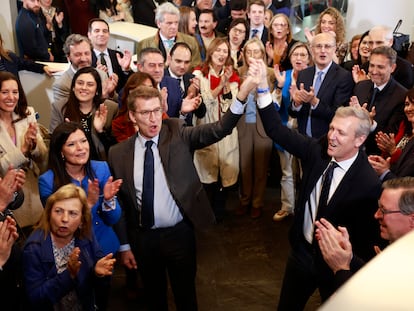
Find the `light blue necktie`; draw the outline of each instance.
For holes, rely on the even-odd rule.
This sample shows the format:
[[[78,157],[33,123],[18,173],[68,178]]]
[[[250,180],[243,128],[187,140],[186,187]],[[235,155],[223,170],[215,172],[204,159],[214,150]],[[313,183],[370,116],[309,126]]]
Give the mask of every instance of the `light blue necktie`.
[[[322,82],[322,79],[323,71],[319,71],[317,74],[317,76],[314,85],[314,91],[315,97],[318,93]],[[312,107],[310,107],[309,111],[309,115],[307,120],[306,129],[306,135],[312,137],[311,122],[311,115]]]
[[[163,41],[165,44],[167,48],[167,49],[171,49],[175,42],[174,39],[165,39],[167,40],[163,40]]]

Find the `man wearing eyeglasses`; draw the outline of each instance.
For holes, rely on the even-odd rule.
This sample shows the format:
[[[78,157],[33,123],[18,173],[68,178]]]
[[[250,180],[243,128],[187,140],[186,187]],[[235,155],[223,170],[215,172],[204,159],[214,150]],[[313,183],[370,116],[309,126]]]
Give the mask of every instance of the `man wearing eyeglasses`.
[[[349,99],[352,95],[354,84],[351,73],[348,72],[333,61],[336,48],[336,41],[334,36],[329,33],[320,33],[314,37],[311,43],[311,48],[313,59],[315,65],[307,68],[299,72],[296,87],[292,85],[292,104],[289,110],[290,115],[297,118],[299,132],[307,135],[311,137],[319,138],[328,132],[328,126],[333,117],[335,112],[338,107],[348,105]]]
[[[402,177],[388,180],[382,184],[383,191],[378,202],[379,207],[374,216],[380,226],[381,237],[386,240],[392,243],[414,229],[414,177]],[[340,286],[365,264],[365,261],[359,258],[357,253],[353,252],[347,229],[344,227],[335,228],[331,223],[324,219],[316,222],[317,229],[316,232],[316,237],[325,261],[335,274],[336,287]],[[378,254],[380,250],[378,246],[373,246]]]
[[[118,194],[123,214],[115,229],[121,242],[121,262],[130,269],[140,269],[150,311],[168,310],[167,291],[167,272],[174,295],[177,310],[197,310],[197,304],[195,284],[196,268],[196,246],[194,228],[206,227],[214,222],[214,214],[211,209],[207,195],[201,183],[193,162],[193,152],[216,142],[232,132],[245,108],[244,104],[250,91],[257,86],[258,78],[250,75],[241,86],[237,96],[227,112],[218,122],[191,127],[186,125],[183,120],[172,118],[162,121],[162,100],[159,91],[153,88],[141,86],[131,92],[128,100],[129,118],[139,127],[139,132],[129,139],[114,146],[109,150],[109,163],[115,178],[124,178],[125,182]],[[147,182],[152,175],[152,184]]]

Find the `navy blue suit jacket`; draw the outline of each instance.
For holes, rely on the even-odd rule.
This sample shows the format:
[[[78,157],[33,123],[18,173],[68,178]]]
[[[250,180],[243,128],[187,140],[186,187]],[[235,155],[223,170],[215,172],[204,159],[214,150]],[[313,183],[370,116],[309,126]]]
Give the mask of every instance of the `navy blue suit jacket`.
[[[178,118],[180,113],[182,101],[181,96],[181,92],[178,80],[169,76],[164,75],[164,76],[160,83],[160,88],[166,87],[168,91],[168,96],[167,100],[168,104],[168,109],[167,113],[169,117],[176,117]]]
[[[341,106],[345,106],[349,104],[349,100],[352,95],[354,84],[351,73],[347,71],[335,63],[333,61],[320,87],[317,97],[319,101],[317,108],[311,111],[311,121],[312,137],[319,138],[328,132],[329,124],[333,117],[337,108]],[[289,114],[292,116],[297,118],[299,133],[306,134],[306,126],[311,107],[310,103],[304,103],[300,111],[295,111],[289,108]],[[315,72],[315,66],[311,66],[299,72],[297,80],[297,87],[299,88],[301,83],[303,83],[305,89],[309,91],[313,83]]]
[[[44,69],[45,65],[33,62],[33,61],[18,57],[17,55],[12,52],[8,52],[8,56],[10,57],[11,61],[7,60],[3,56],[0,61],[2,61],[6,69],[6,71],[13,73],[18,79],[19,77],[18,72],[22,70],[32,71],[33,72],[40,73],[44,73]]]
[[[132,73],[132,71],[124,72],[117,59],[116,54],[120,54],[122,58],[123,54],[119,51],[117,51],[112,49],[108,49],[109,56],[111,60],[113,72],[117,74],[119,79],[118,82],[116,89],[118,93],[124,86],[129,77]],[[92,50],[92,67],[96,67],[97,65],[97,58],[94,52]]]

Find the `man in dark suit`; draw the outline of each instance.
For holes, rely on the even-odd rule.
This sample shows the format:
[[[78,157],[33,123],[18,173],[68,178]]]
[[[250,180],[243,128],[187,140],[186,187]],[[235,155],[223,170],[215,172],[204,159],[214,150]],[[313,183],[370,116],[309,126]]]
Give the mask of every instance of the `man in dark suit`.
[[[168,117],[185,118],[187,113],[191,112],[199,107],[200,103],[199,96],[195,96],[192,98],[186,97],[183,99],[181,94],[181,90],[179,85],[177,79],[168,76],[164,76],[164,67],[165,61],[160,49],[150,47],[142,50],[138,58],[137,68],[141,72],[145,72],[151,75],[156,82],[164,97],[167,96],[168,109],[167,111]]]
[[[191,54],[192,52],[190,48],[186,43],[182,42],[176,42],[170,51],[169,60],[169,66],[165,69],[164,76],[167,77],[171,77],[176,79],[179,85],[181,92],[183,101],[188,95],[191,99],[192,98],[199,95],[200,86],[199,81],[194,75],[188,72],[190,67],[191,61]],[[206,108],[205,104],[201,100],[200,106],[193,112],[199,118],[203,118],[206,112]],[[181,116],[186,119],[187,124],[192,125],[192,118],[193,114],[191,112]]]
[[[379,154],[380,152],[375,141],[375,135],[380,131],[387,133],[396,133],[400,124],[404,117],[404,105],[407,89],[400,84],[391,76],[396,67],[396,60],[397,54],[391,47],[381,46],[371,50],[369,69],[370,80],[364,80],[356,84],[354,90],[355,97],[351,97],[351,105],[357,98],[357,103],[362,104],[366,103],[370,112],[375,106],[375,115],[374,119],[377,124],[375,130],[369,136],[365,144],[367,154]]]
[[[104,20],[99,18],[94,18],[89,21],[88,28],[88,37],[90,40],[93,48],[92,59],[92,66],[100,69],[108,73],[108,77],[115,73],[118,75],[118,82],[116,90],[119,92],[123,87],[132,72],[130,68],[131,59],[132,55],[130,51],[126,50],[122,53],[118,51],[108,48],[109,35],[110,36],[108,23]]]
[[[297,118],[299,132],[312,137],[318,138],[327,133],[329,124],[333,117],[337,108],[348,104],[351,96],[354,84],[351,73],[341,67],[332,61],[335,53],[336,42],[334,37],[329,33],[320,33],[314,37],[311,43],[311,48],[315,65],[307,68],[299,72],[297,80],[297,86],[292,88],[292,94],[293,102],[289,109],[290,115]]]
[[[267,135],[290,153],[300,158],[302,162],[303,176],[300,191],[295,209],[295,217],[290,233],[291,252],[287,262],[279,304],[279,310],[302,310],[315,289],[319,288],[322,300],[326,300],[334,291],[334,275],[322,258],[319,248],[314,238],[314,221],[322,217],[328,220],[333,224],[347,227],[356,252],[367,261],[374,255],[374,251],[370,246],[380,242],[378,227],[372,216],[376,209],[381,187],[380,181],[368,162],[366,155],[360,149],[369,133],[371,124],[368,112],[356,107],[339,107],[331,121],[328,134],[317,140],[298,133],[284,126],[272,102],[266,78],[266,66],[262,60],[257,60],[249,66],[255,66],[251,70],[261,76],[258,92],[258,100],[259,112]]]
[[[181,120],[172,118],[162,121],[161,95],[156,89],[143,86],[139,87],[131,93],[128,105],[130,119],[140,127],[138,134],[111,148],[109,154],[109,163],[115,178],[122,178],[124,182],[118,194],[123,213],[116,229],[121,243],[121,262],[131,269],[139,267],[142,277],[150,310],[159,311],[168,310],[167,293],[167,271],[175,300],[177,310],[197,310],[195,282],[196,270],[196,247],[194,227],[199,228],[214,223],[214,215],[209,205],[209,201],[193,164],[193,151],[216,142],[232,132],[244,110],[243,103],[249,93],[257,84],[251,76],[241,86],[237,99],[220,121],[202,126],[189,127]],[[153,190],[152,195],[153,203],[147,205],[144,201],[146,168],[144,168],[144,153],[148,153],[148,147],[153,151]]]
[[[159,5],[167,1],[165,0],[130,0],[134,21],[136,23],[147,25],[153,27],[157,27],[155,20],[155,11],[158,5]]]
[[[264,24],[265,12],[265,6],[262,0],[254,0],[249,2],[247,13],[250,24],[250,30],[249,39],[256,37],[260,38],[265,46],[268,39],[268,31]]]

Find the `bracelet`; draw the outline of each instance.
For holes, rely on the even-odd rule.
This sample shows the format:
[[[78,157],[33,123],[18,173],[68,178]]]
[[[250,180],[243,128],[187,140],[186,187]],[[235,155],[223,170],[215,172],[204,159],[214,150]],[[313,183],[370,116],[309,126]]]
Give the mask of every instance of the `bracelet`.
[[[258,94],[262,94],[270,92],[270,88],[268,87],[266,88],[257,88],[257,92]]]

